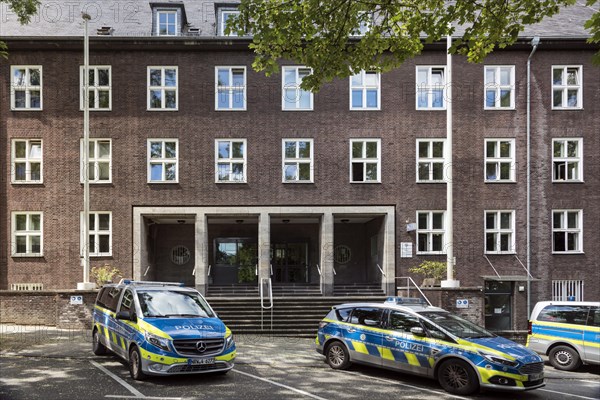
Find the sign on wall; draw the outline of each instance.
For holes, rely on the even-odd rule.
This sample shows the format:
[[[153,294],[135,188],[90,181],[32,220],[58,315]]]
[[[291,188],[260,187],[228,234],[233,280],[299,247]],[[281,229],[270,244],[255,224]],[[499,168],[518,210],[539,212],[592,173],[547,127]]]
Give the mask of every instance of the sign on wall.
[[[403,258],[412,258],[413,256],[413,243],[411,242],[401,242],[400,245],[400,257]]]
[[[76,296],[70,296],[70,304],[73,305],[82,305],[83,303],[83,296],[79,295],[74,295]]]
[[[456,308],[469,308],[469,300],[467,299],[457,299],[456,302]]]

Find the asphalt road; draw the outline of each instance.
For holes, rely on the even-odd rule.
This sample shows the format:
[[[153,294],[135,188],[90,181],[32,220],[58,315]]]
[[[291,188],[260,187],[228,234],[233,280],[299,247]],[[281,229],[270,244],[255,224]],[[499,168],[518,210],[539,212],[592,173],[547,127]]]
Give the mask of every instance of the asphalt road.
[[[323,357],[314,352],[313,340],[262,336],[237,337],[238,357],[235,368],[226,375],[195,375],[155,378],[142,382],[134,381],[130,378],[124,363],[115,356],[94,357],[86,332],[71,334],[4,335],[0,333],[0,399],[109,399],[128,398],[167,399],[241,399],[245,400],[288,399],[376,400],[391,399],[453,399],[462,398],[445,393],[435,381],[364,366],[354,366],[350,371],[335,371],[328,367]],[[578,399],[600,399],[600,368],[585,367],[577,372],[562,372],[546,366],[546,387],[523,393],[484,393],[470,397],[477,399],[537,399],[541,400]]]

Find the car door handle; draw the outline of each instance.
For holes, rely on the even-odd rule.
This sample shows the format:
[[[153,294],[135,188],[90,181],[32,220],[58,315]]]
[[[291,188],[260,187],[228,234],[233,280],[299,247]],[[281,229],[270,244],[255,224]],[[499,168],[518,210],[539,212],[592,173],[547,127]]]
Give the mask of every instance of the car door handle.
[[[384,338],[388,341],[393,341],[394,339],[393,337],[389,336],[385,336]]]
[[[355,333],[356,331],[357,330],[353,328],[349,328],[348,330],[347,328],[347,332],[351,333]]]

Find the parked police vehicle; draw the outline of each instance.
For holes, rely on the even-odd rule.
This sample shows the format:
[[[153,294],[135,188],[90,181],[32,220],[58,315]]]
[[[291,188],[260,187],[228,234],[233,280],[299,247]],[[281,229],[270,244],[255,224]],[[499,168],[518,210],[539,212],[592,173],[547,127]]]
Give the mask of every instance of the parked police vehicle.
[[[128,361],[130,374],[133,379],[142,380],[148,375],[165,375],[216,372],[225,373],[231,369],[236,355],[236,347],[231,332],[217,316],[201,294],[194,289],[178,284],[163,282],[147,282],[123,280],[118,284],[110,284],[103,287],[98,294],[93,313],[92,335],[93,339],[93,352],[97,355],[105,354],[109,350]]]
[[[353,361],[437,379],[442,387],[450,393],[464,395],[487,389],[521,391],[544,387],[543,360],[539,355],[523,346],[489,332],[479,326],[439,308],[431,306],[416,299],[389,297],[384,304],[370,303],[354,303],[335,306],[320,323],[316,340],[317,351],[325,355],[327,363],[334,369],[346,369]]]
[[[600,302],[577,302],[573,301],[561,302],[545,301],[536,303],[530,318],[527,347],[541,354],[547,355],[551,364],[557,369],[571,371],[577,369],[583,364],[600,365]]]

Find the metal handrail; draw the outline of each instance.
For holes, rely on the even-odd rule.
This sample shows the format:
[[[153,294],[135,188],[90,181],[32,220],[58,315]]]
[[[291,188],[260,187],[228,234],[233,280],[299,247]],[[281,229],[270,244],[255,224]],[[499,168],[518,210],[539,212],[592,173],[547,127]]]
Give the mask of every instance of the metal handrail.
[[[207,276],[210,276],[211,275],[211,271],[212,267],[209,263]]]
[[[255,269],[255,275],[258,276],[258,264],[256,264]]]
[[[196,268],[195,265],[192,271],[192,276],[195,276],[196,270]]]
[[[333,276],[337,275],[337,273],[334,266],[332,266],[333,275],[335,275]]]
[[[145,271],[143,276],[147,276],[147,274],[149,271],[151,267],[149,264],[146,269],[146,271]]]
[[[322,272],[321,269],[317,263],[316,266],[319,276],[322,276]]]
[[[384,277],[388,276],[386,274],[379,264],[377,263],[376,265]]]
[[[273,276],[273,266],[274,265],[270,264],[270,275]]]
[[[406,279],[407,281],[407,286],[406,286],[408,293],[409,298],[410,296],[410,283],[412,283],[420,294],[422,298],[424,298],[427,303],[431,306],[433,306],[432,304],[426,296],[421,290],[419,287],[411,277],[397,277],[396,280],[401,279]]]
[[[271,331],[273,327],[273,303],[272,286],[272,282],[271,278],[262,278],[260,284],[260,290],[261,312],[261,330],[264,330],[264,310],[271,310]],[[265,297],[264,290],[265,282],[268,288],[268,293],[269,305],[264,304]]]

